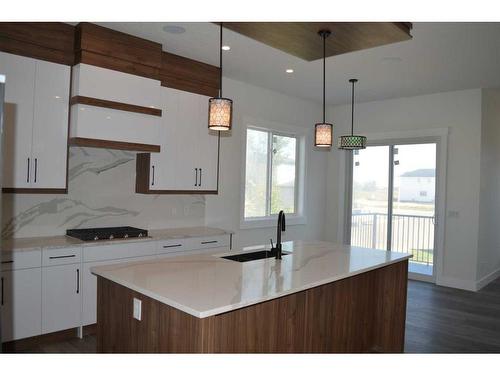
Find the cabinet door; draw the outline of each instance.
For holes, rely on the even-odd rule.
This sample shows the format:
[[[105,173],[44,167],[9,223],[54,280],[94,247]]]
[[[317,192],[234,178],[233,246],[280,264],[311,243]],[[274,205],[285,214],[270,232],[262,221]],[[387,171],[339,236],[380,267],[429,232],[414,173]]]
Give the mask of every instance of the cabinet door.
[[[67,145],[69,100],[70,72],[69,66],[42,61],[37,61],[36,68],[34,105],[33,136],[32,157],[33,161],[32,166],[31,178],[33,188],[66,188],[66,182]]]
[[[4,115],[3,187],[10,188],[30,188],[30,168],[33,162],[31,158],[34,102],[34,91],[36,60],[0,52],[0,73],[6,76],[5,92]]]
[[[41,268],[7,271],[3,271],[1,278],[2,289],[1,292],[2,338],[4,342],[20,339],[41,334]]]
[[[162,87],[161,92],[162,123],[160,129],[160,143],[161,151],[158,153],[151,153],[150,174],[150,190],[176,190],[176,178],[174,178],[176,171],[176,153],[180,151],[174,141],[176,138],[176,125],[178,121],[179,101],[178,90]]]
[[[175,143],[177,149],[176,158],[176,171],[174,177],[177,190],[195,190],[198,188],[199,176],[199,171],[198,160],[199,156],[198,147],[199,127],[204,124],[200,124],[198,95],[182,91],[178,91],[179,103],[177,120],[175,124],[175,138],[169,141],[171,146]]]
[[[197,125],[198,129],[197,145],[196,149],[198,153],[196,163],[200,171],[198,187],[199,190],[217,190],[218,170],[218,132],[209,130],[207,125],[208,111],[208,104],[209,96],[197,95],[197,102],[198,118]]]
[[[97,262],[84,263],[82,269],[82,325],[88,325],[96,323],[97,319],[97,277],[90,272],[92,267],[115,264],[153,259],[157,259],[155,255],[151,256],[136,258],[131,258],[115,260],[109,260]]]
[[[61,266],[43,267],[42,274],[42,334],[63,330],[80,326],[81,307],[80,288],[80,264],[71,264]]]

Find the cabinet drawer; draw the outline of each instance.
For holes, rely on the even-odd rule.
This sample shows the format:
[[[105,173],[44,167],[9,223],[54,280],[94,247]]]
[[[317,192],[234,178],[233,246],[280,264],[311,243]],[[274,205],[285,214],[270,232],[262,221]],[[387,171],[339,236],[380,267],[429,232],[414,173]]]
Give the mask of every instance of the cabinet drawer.
[[[192,250],[191,243],[190,239],[183,238],[181,239],[177,239],[161,240],[157,241],[157,254],[162,254]]]
[[[94,262],[98,261],[146,256],[155,254],[156,248],[155,241],[148,240],[139,241],[130,243],[118,242],[120,243],[105,245],[85,246],[83,250],[83,262]]]
[[[229,235],[218,235],[220,236],[215,236],[195,238],[191,238],[191,249],[201,249],[221,247],[229,247]]]
[[[1,267],[2,271],[33,268],[41,267],[41,248],[36,248],[32,250],[27,250],[7,252],[2,253]]]
[[[81,262],[81,247],[71,247],[69,248],[51,248],[43,249],[42,254],[42,266],[51,266],[69,264],[75,264]]]

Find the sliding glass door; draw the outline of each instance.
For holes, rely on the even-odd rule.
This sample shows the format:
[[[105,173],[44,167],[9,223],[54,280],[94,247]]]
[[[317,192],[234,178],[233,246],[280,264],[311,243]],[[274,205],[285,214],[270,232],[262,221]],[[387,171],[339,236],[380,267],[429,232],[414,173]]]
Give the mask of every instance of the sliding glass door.
[[[432,277],[433,273],[435,238],[434,234],[435,224],[436,190],[436,143],[413,143],[409,144],[393,144],[369,146],[365,150],[355,151],[352,160],[352,183],[351,192],[352,196],[350,234],[350,243],[356,246],[410,253],[414,256],[410,261],[410,272],[425,276]]]

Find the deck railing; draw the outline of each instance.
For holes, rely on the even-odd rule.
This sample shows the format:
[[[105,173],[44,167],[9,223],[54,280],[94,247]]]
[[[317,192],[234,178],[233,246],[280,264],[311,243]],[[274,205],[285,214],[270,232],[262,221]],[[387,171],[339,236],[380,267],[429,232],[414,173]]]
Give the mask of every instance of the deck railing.
[[[427,265],[433,265],[434,231],[434,217],[430,216],[393,214],[391,251],[412,253],[413,257],[410,261]],[[387,249],[387,225],[388,215],[377,213],[357,213],[352,215],[351,230],[351,244],[355,246],[382,249]]]

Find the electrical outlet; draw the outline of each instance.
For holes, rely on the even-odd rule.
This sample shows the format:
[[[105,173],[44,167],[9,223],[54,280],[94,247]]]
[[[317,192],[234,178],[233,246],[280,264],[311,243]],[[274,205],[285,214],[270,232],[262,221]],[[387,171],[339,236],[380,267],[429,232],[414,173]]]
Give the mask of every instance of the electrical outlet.
[[[136,298],[133,298],[133,318],[139,321],[141,321],[142,307],[142,301]]]

